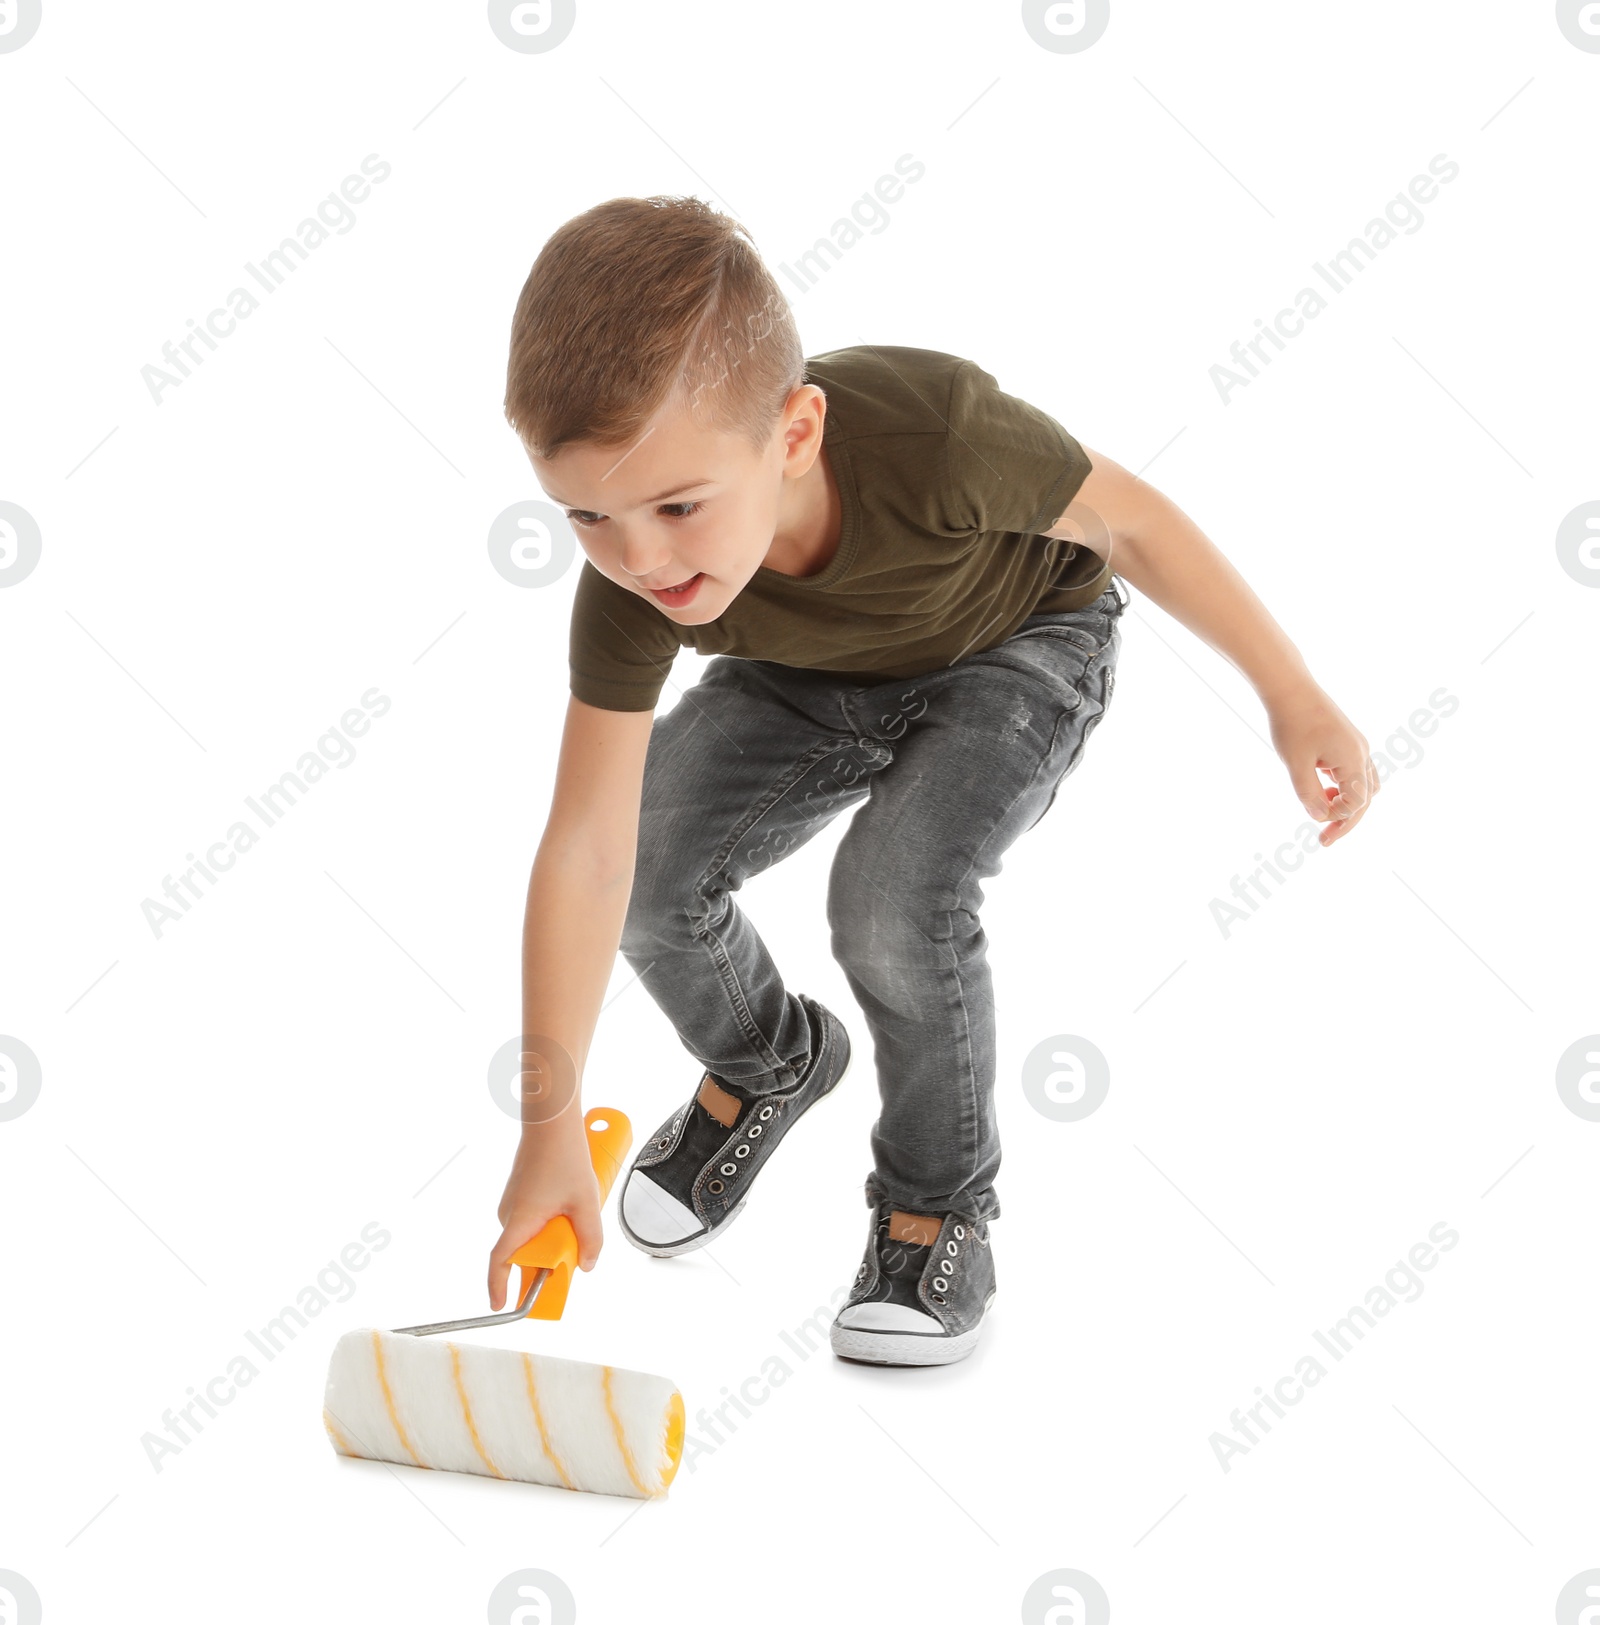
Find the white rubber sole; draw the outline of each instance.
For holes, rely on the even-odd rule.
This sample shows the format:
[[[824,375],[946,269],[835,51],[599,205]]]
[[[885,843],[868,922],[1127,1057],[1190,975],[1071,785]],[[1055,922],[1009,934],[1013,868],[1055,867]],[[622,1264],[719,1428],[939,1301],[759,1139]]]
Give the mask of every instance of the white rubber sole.
[[[723,1234],[743,1210],[754,1188],[752,1184],[717,1226],[699,1231],[675,1243],[665,1244],[645,1242],[630,1231],[622,1217],[620,1199],[617,1208],[617,1223],[632,1246],[652,1257],[669,1258],[699,1249]],[[855,1046],[853,1042],[845,1066],[823,1099],[831,1098],[837,1093],[849,1074],[855,1058]],[[630,1167],[628,1176],[630,1180],[634,1170]]]
[[[974,1352],[985,1322],[981,1321],[965,1333],[949,1337],[932,1334],[873,1332],[834,1325],[830,1333],[830,1344],[835,1355],[868,1363],[919,1366],[953,1363]],[[991,1292],[985,1302],[985,1319],[996,1294]]]

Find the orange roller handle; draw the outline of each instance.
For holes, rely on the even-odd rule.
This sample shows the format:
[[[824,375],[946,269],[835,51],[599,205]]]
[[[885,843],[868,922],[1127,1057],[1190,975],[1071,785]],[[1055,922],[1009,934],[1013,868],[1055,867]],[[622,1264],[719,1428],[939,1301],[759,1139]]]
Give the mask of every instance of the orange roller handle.
[[[570,1281],[578,1263],[578,1245],[573,1227],[565,1214],[559,1214],[513,1253],[510,1261],[521,1269],[518,1303],[529,1288],[532,1271],[547,1268],[550,1272],[525,1318],[559,1319],[564,1311]],[[584,1125],[590,1158],[600,1189],[600,1201],[603,1206],[634,1142],[630,1121],[625,1114],[615,1109],[596,1106],[584,1114]]]

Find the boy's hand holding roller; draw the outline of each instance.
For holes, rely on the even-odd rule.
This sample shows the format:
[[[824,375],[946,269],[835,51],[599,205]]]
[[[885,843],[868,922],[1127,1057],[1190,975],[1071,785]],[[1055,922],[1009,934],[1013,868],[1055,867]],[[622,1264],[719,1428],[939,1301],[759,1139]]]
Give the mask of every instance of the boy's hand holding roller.
[[[556,1116],[537,1121],[537,1088],[523,1090],[524,1120],[522,1135],[497,1213],[504,1230],[491,1253],[488,1277],[490,1304],[496,1312],[504,1306],[512,1254],[558,1214],[566,1214],[578,1241],[580,1269],[592,1270],[604,1242],[600,1217],[601,1195],[588,1148],[581,1109],[575,1096]]]

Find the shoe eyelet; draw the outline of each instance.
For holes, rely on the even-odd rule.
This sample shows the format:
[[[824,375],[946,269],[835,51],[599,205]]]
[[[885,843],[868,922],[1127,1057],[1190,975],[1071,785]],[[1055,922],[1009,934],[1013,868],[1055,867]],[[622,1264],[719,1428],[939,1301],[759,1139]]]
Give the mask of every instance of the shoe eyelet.
[[[731,1162],[728,1162],[721,1165],[719,1172],[725,1176],[733,1176],[737,1171],[737,1165]]]
[[[735,1157],[742,1158],[748,1156],[750,1152],[750,1146],[747,1144],[742,1144],[736,1147],[734,1153]]]
[[[949,1259],[940,1260],[940,1272],[947,1277],[953,1273],[954,1266]]]
[[[774,1109],[771,1105],[767,1105],[760,1110],[759,1117],[764,1121],[771,1117]]]
[[[724,1189],[723,1182],[719,1179],[713,1179],[708,1184],[708,1190],[714,1194],[719,1193]]]
[[[957,1240],[965,1239],[965,1229],[963,1225],[959,1223],[954,1226],[954,1235]]]
[[[947,1253],[953,1256],[958,1254],[959,1250],[957,1244],[953,1241],[947,1241],[946,1246]]]
[[[942,1277],[936,1277],[931,1287],[932,1295],[937,1299],[942,1300],[944,1291],[943,1281]]]
[[[758,1138],[763,1132],[762,1126],[758,1123],[752,1124],[748,1132],[750,1138]]]

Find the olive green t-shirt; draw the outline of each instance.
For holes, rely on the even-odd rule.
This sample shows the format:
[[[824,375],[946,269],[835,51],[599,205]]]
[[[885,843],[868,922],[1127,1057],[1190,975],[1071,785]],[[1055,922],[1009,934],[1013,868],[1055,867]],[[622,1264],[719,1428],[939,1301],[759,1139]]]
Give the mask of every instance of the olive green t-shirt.
[[[824,448],[837,483],[842,511],[838,550],[823,571],[800,578],[761,567],[719,618],[699,626],[674,623],[654,602],[610,580],[585,560],[576,590],[569,635],[570,688],[580,700],[605,710],[652,710],[680,647],[821,670],[864,684],[920,675],[1001,643],[1031,614],[1092,604],[1111,583],[1111,565],[1084,547],[1040,535],[1060,518],[1090,471],[1090,460],[1077,441],[1041,409],[999,390],[994,378],[971,360],[922,348],[862,345],[808,357],[805,377],[825,393]]]

